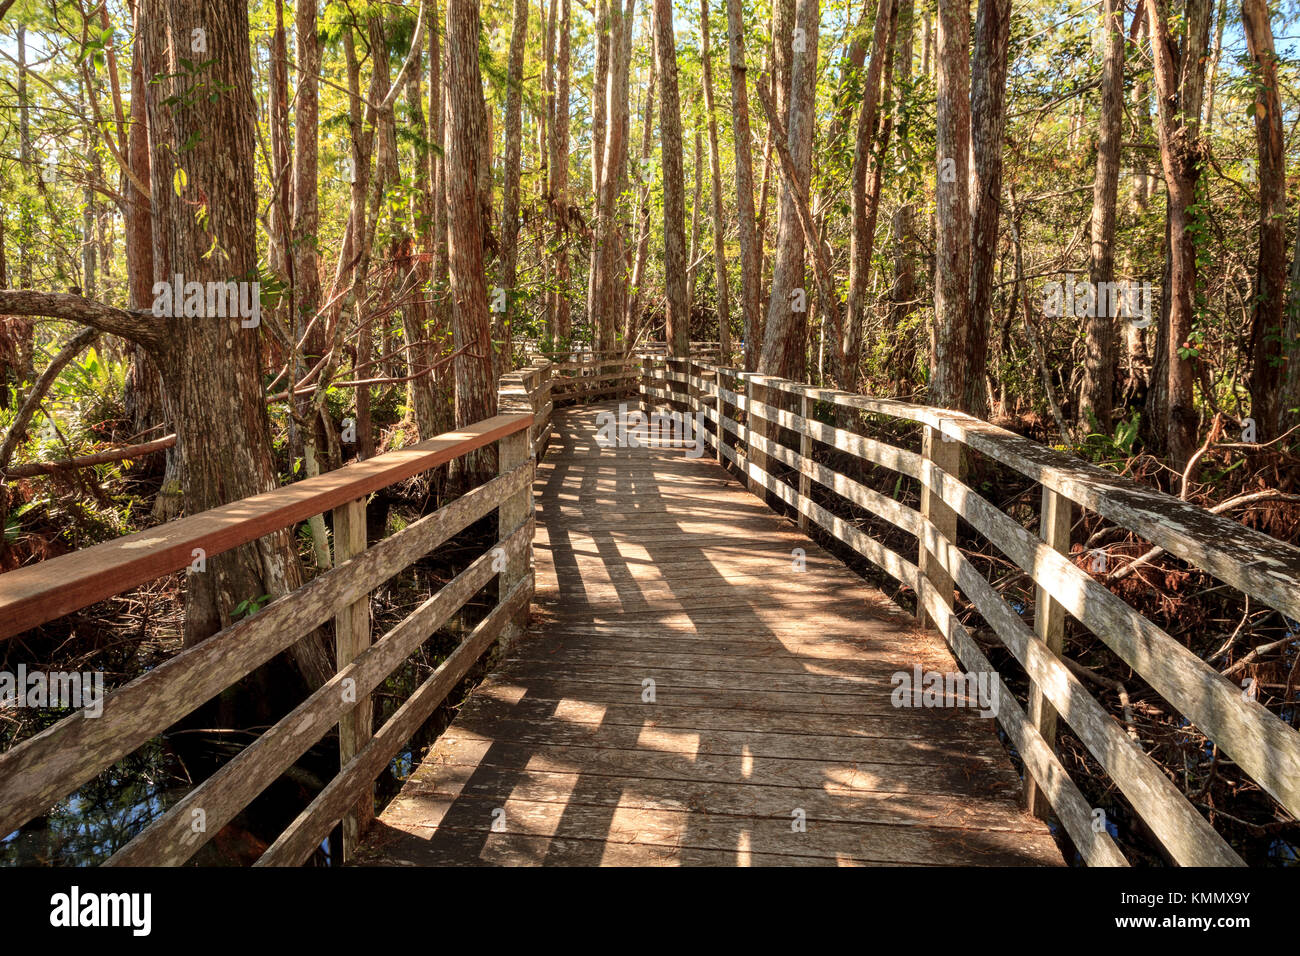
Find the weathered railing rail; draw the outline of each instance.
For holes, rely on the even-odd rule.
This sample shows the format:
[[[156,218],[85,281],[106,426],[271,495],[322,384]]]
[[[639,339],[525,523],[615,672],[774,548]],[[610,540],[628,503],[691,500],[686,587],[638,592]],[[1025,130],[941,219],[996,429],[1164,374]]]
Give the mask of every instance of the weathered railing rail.
[[[540,352],[535,354],[554,363],[551,387],[553,400],[557,403],[635,395],[644,373],[643,362],[648,359],[667,355],[664,343],[648,343],[629,351],[594,351]],[[717,343],[699,342],[691,344],[691,353],[702,361],[717,361],[719,353]]]
[[[327,622],[334,621],[337,673],[112,856],[109,865],[177,865],[183,863],[337,725],[341,769],[257,861],[258,866],[302,864],[342,820],[344,857],[350,855],[373,808],[373,782],[473,665],[498,639],[512,635],[526,615],[534,586],[532,564],[534,461],[550,435],[549,362],[541,361],[503,378],[500,399],[503,415],[297,483],[0,576],[0,638],[7,638],[99,601],[328,511],[333,513],[334,567],[106,696],[98,718],[81,710],[0,755],[0,834],[14,831]],[[365,505],[368,494],[494,444],[498,450],[499,475],[375,544],[367,543]],[[496,512],[498,541],[372,644],[369,594],[472,524]],[[436,631],[495,580],[498,594],[489,613],[374,734],[370,694]]]
[[[750,482],[790,506],[804,527],[811,523],[869,560],[917,594],[919,616],[938,627],[965,668],[994,674],[984,653],[954,612],[954,583],[1024,669],[1031,686],[1028,714],[998,677],[1001,705],[997,717],[1026,765],[1029,803],[1042,816],[1050,806],[1089,865],[1128,865],[1113,838],[1095,823],[1091,807],[1055,753],[1057,714],[1071,728],[1176,863],[1187,865],[1242,865],[1241,858],[1083,685],[1060,656],[1065,612],[1094,634],[1292,816],[1300,816],[1300,734],[1068,559],[1072,507],[1077,503],[1286,615],[1300,621],[1300,549],[964,414],[809,386],[691,360],[650,359],[641,391],[644,402],[701,412],[714,428],[706,433],[721,463],[733,464]],[[1040,534],[1034,534],[960,480],[962,446],[980,453],[1041,484]],[[958,515],[1028,576],[1038,588],[1033,629],[957,547]],[[818,461],[817,444],[916,480],[921,486],[920,509],[912,508]],[[817,403],[921,425],[920,454],[822,421],[815,415]],[[912,562],[812,499],[812,482],[918,539],[918,562]],[[776,440],[784,429],[797,437],[793,445]],[[791,481],[775,463],[789,467]]]

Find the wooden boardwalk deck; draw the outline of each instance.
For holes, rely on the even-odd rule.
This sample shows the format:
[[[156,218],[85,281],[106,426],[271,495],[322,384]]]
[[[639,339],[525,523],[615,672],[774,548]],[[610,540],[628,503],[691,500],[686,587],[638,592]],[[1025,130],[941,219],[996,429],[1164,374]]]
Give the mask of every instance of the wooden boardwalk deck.
[[[594,435],[599,405],[556,411],[551,448],[537,475],[537,591],[533,627],[475,693],[372,828],[357,862],[394,865],[572,864],[583,865],[1060,865],[1063,858],[1044,825],[1018,808],[1020,783],[995,733],[994,722],[967,708],[899,709],[890,705],[891,675],[914,668],[948,673],[960,670],[939,636],[915,630],[911,618],[765,506],[709,458],[689,459],[682,450],[598,448]],[[806,570],[795,571],[792,551],[806,551]]]

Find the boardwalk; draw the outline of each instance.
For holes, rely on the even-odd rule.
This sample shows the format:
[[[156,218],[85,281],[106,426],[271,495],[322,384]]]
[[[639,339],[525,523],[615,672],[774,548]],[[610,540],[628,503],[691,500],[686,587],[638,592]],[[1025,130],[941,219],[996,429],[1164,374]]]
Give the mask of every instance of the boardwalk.
[[[756,865],[771,864],[1060,865],[1062,857],[1044,825],[1018,809],[1019,781],[988,720],[967,709],[895,709],[890,703],[891,675],[914,667],[948,673],[959,669],[939,637],[914,630],[910,618],[766,507],[708,458],[691,460],[680,450],[600,449],[595,441],[597,405],[557,412],[551,450],[537,472],[537,591],[533,629],[477,691],[374,826],[359,862],[407,865],[474,864]],[[794,570],[795,548],[806,551],[806,570]]]

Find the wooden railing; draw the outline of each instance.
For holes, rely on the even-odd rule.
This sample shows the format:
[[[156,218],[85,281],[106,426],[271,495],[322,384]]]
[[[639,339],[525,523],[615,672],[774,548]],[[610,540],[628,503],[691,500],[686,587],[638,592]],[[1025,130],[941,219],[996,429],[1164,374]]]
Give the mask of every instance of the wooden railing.
[[[502,378],[501,413],[481,423],[315,477],[71,554],[0,575],[0,638],[6,638],[142,584],[328,511],[333,513],[334,567],[106,696],[98,718],[80,711],[0,755],[0,834],[11,833],[330,620],[334,621],[337,671],[330,680],[110,857],[109,865],[178,865],[183,863],[337,725],[341,769],[257,861],[257,865],[298,865],[307,859],[342,820],[344,859],[351,855],[373,806],[373,783],[473,665],[499,639],[510,640],[526,616],[534,586],[532,563],[534,454],[544,450],[549,433],[549,362],[535,365]],[[498,447],[499,475],[375,544],[367,544],[365,498],[375,491],[494,444]],[[369,594],[472,524],[496,512],[497,542],[372,644]],[[498,594],[490,612],[372,736],[371,695],[421,644],[496,580]]]
[[[604,399],[635,394],[645,373],[644,362],[655,357],[662,359],[667,353],[664,343],[648,343],[629,351],[599,351],[537,352],[536,356],[553,361],[551,387],[553,401],[559,403]],[[702,361],[718,361],[718,343],[697,342],[691,344],[691,354]]]
[[[1064,615],[1070,613],[1293,817],[1300,817],[1300,734],[1068,558],[1073,505],[1092,511],[1295,620],[1300,620],[1300,549],[962,413],[825,389],[688,360],[651,359],[640,391],[645,402],[704,414],[716,457],[793,510],[804,528],[813,524],[916,593],[919,617],[937,626],[964,667],[995,676],[1001,700],[997,719],[1024,762],[1029,803],[1043,817],[1049,805],[1088,864],[1128,865],[1055,752],[1057,714],[1069,726],[1175,862],[1185,865],[1242,865],[1239,855],[1092,695],[1061,657]],[[1041,485],[1040,534],[1034,534],[960,480],[962,448],[980,453]],[[1038,590],[1032,629],[957,545],[957,516],[1027,574]],[[1022,709],[954,611],[954,583],[1023,668],[1030,682],[1029,713]],[[920,482],[920,508],[912,508],[827,465],[833,451]],[[828,504],[857,506],[916,539],[918,562],[911,561],[813,499],[813,481]],[[862,414],[922,426],[920,453],[824,421],[845,422]]]

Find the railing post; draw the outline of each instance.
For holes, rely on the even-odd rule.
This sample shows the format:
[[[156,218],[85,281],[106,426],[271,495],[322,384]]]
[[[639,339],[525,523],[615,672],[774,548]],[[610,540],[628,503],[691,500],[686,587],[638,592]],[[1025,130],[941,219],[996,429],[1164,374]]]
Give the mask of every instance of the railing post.
[[[641,375],[639,388],[641,411],[646,416],[647,422],[650,414],[650,397],[649,390],[652,386],[652,359],[648,353],[643,353],[641,357]]]
[[[955,547],[957,536],[957,515],[942,499],[938,493],[932,490],[923,481],[921,489],[921,517],[934,525],[940,537],[939,547],[946,543]],[[960,478],[961,444],[956,441],[945,441],[937,428],[923,426],[922,458],[955,478]],[[951,609],[954,601],[954,581],[937,556],[929,552],[922,542],[919,548],[919,566],[921,577],[928,581],[944,603]],[[922,595],[918,592],[917,619],[922,627],[937,625],[925,610]]]
[[[1073,501],[1043,486],[1040,510],[1040,533],[1047,545],[1063,555],[1069,551],[1073,512]],[[1048,650],[1057,656],[1061,653],[1063,645],[1065,610],[1040,584],[1036,590],[1035,617],[1035,638],[1044,642]],[[1029,694],[1029,718],[1049,747],[1055,751],[1057,712],[1045,698],[1039,685],[1031,679]],[[1034,815],[1043,819],[1047,818],[1050,806],[1045,794],[1030,774],[1026,774],[1025,792],[1027,805]]]
[[[723,447],[725,441],[726,429],[724,423],[726,419],[725,410],[725,402],[722,394],[724,373],[722,364],[715,367],[714,382],[715,408],[717,414],[715,452],[716,460],[719,465],[725,467],[726,462]]]
[[[498,542],[503,543],[518,526],[532,517],[534,504],[532,483],[530,479],[519,492],[503,500],[498,508]],[[499,440],[499,474],[504,475],[530,460],[529,429],[522,429]],[[530,539],[526,544],[520,557],[506,560],[504,569],[499,575],[499,601],[504,599],[511,589],[530,572],[532,564],[532,543]],[[500,640],[501,647],[507,646],[521,633],[527,620],[529,604],[525,604],[520,616],[505,627]]]
[[[805,392],[800,396],[800,416],[803,422],[800,432],[800,447],[799,451],[800,461],[798,488],[800,503],[811,500],[811,475],[809,469],[812,457],[812,440],[807,423],[810,415],[812,403]],[[798,511],[798,528],[806,533],[809,529],[809,517],[801,507]]]
[[[341,670],[369,647],[371,634],[370,603],[368,593],[355,602],[340,608],[335,616],[336,668]],[[333,509],[334,567],[338,568],[349,559],[364,552],[367,546],[366,502],[364,497]],[[355,706],[340,718],[339,727],[340,767],[344,766],[370,741],[373,725],[373,711],[371,698],[368,694],[356,700]],[[374,818],[373,784],[366,788],[353,810],[343,818],[343,860],[348,860],[354,855],[361,836]],[[345,687],[342,692],[347,695],[350,689]]]

